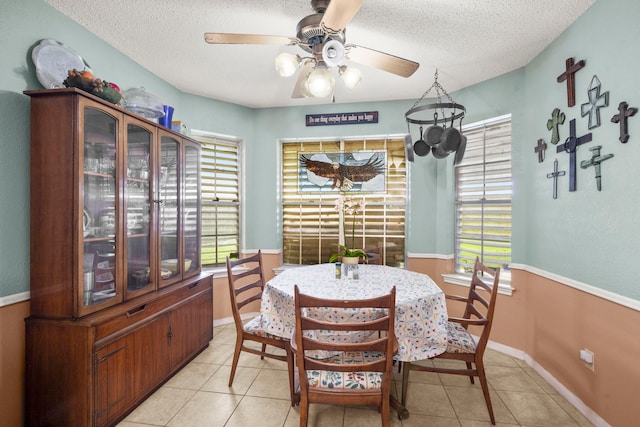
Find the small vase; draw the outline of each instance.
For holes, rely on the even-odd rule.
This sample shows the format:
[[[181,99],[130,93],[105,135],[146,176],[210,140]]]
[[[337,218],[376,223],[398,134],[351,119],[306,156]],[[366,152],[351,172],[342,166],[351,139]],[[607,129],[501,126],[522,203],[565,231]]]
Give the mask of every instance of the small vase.
[[[349,257],[343,256],[342,255],[341,260],[343,264],[358,264],[360,258],[358,257]]]

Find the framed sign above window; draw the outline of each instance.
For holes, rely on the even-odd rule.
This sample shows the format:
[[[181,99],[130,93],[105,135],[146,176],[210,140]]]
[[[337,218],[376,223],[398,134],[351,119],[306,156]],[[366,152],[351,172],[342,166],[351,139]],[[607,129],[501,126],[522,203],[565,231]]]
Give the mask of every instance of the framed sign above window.
[[[371,151],[333,152],[311,152],[299,154],[298,192],[386,192],[386,151],[379,150]]]

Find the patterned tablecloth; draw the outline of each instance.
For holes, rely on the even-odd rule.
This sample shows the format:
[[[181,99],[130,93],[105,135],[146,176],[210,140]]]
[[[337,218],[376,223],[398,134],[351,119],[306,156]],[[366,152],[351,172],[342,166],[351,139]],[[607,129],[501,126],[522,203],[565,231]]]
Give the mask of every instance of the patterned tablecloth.
[[[395,333],[400,346],[396,359],[402,361],[412,361],[426,359],[444,352],[447,346],[447,314],[444,293],[428,275],[397,268],[377,265],[359,265],[359,279],[335,279],[335,264],[320,264],[286,269],[267,283],[263,292],[261,311],[264,329],[269,333],[290,339],[295,326],[294,303],[294,284],[298,285],[302,293],[324,298],[339,299],[358,299],[376,297],[389,292],[394,284],[396,287],[396,302]],[[345,313],[337,314],[328,310],[322,316],[345,316]]]

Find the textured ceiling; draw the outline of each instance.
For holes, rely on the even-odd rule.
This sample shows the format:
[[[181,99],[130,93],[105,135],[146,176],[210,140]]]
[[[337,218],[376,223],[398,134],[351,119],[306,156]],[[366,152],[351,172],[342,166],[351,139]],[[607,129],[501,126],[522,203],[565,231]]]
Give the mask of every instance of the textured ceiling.
[[[265,107],[330,103],[331,99],[290,99],[297,77],[279,78],[274,67],[274,59],[279,52],[304,53],[297,46],[210,45],[204,42],[204,32],[248,33],[295,37],[297,21],[314,12],[308,0],[102,0],[90,3],[74,0],[46,0],[54,7],[144,67],[182,91],[251,107]],[[404,99],[417,100],[433,81],[434,71],[438,69],[439,81],[449,93],[525,66],[593,4],[594,0],[367,0],[346,29],[347,42],[413,60],[421,65],[415,73],[407,79],[353,62],[363,73],[362,84],[350,91],[337,78],[335,93],[335,103]]]

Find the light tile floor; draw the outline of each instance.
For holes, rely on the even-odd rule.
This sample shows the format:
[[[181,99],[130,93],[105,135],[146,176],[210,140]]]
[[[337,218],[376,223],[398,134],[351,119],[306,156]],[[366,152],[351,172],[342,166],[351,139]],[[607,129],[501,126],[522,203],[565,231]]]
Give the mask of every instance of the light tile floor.
[[[235,339],[235,331],[232,324],[214,328],[214,337],[209,347],[153,394],[120,423],[118,427],[172,426],[179,427],[276,427],[294,427],[299,425],[299,408],[290,406],[286,363],[270,359],[262,360],[256,355],[242,353],[233,386],[227,387]],[[538,374],[522,361],[488,349],[484,356],[497,426],[592,426],[592,424]],[[411,371],[407,405],[410,415],[408,419],[400,421],[392,409],[392,427],[432,426],[437,427],[473,427],[491,425],[479,384],[470,384],[467,377]],[[380,416],[376,409],[367,407],[348,407],[310,404],[309,427],[368,427],[380,425]],[[402,376],[398,375],[393,388],[400,393]]]

